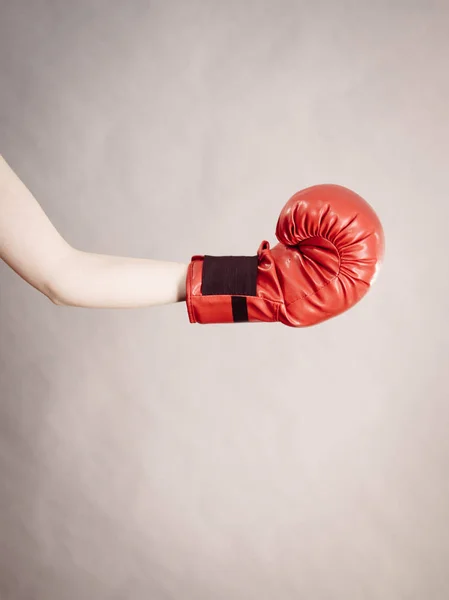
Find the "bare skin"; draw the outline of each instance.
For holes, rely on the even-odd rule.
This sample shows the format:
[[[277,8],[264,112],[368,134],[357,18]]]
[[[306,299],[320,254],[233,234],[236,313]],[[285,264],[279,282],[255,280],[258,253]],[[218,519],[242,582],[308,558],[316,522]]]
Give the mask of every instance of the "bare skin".
[[[0,155],[0,256],[17,274],[57,305],[90,308],[134,308],[173,303],[185,300],[186,292],[185,287],[187,264],[136,258],[110,256],[84,252],[69,245],[55,228],[36,199],[4,159]]]

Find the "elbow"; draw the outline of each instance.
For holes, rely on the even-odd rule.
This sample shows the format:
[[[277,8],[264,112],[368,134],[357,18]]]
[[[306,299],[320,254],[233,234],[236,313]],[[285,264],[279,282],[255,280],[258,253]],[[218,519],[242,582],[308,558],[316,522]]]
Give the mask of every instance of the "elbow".
[[[49,299],[51,303],[57,306],[66,306],[66,302],[64,300],[62,295],[58,292],[52,288],[48,288],[50,289],[43,290],[44,295]]]
[[[59,297],[55,295],[47,295],[47,296],[52,303],[53,304],[57,306],[67,306],[67,304]]]
[[[55,268],[53,268],[47,279],[44,290],[41,290],[54,305],[59,306],[73,306],[73,294],[74,290],[73,283],[73,275],[69,275],[72,271],[72,258],[73,252],[63,257]]]
[[[57,306],[67,306],[66,295],[59,282],[53,280],[47,283],[40,291],[49,299],[51,303]]]

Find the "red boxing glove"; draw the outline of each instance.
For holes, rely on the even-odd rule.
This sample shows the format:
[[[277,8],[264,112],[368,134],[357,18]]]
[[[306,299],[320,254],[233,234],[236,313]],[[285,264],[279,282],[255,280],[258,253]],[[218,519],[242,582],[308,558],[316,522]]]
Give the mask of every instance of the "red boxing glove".
[[[353,191],[338,185],[327,184],[310,187],[295,194],[284,207],[277,222],[276,235],[279,243],[271,249],[267,240],[261,244],[255,257],[228,257],[194,256],[189,266],[186,285],[187,305],[190,323],[272,322],[279,321],[288,326],[299,327],[314,325],[338,315],[350,308],[364,296],[374,281],[383,257],[384,237],[381,224],[376,214],[367,202]]]

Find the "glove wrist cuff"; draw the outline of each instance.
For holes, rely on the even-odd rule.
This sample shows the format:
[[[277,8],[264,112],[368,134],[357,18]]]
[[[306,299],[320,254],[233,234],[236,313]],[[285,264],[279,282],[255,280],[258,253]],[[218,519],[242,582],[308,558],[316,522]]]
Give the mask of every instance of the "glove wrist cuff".
[[[218,257],[206,255],[203,260],[202,287],[202,296],[209,296],[225,295],[236,296],[256,296],[258,257],[256,256],[247,257],[243,256],[226,256]]]
[[[271,321],[276,320],[278,307],[267,303],[267,298],[261,297],[258,288],[260,255],[250,257],[232,256],[215,257],[211,256],[194,256],[189,266],[186,285],[186,298],[190,323],[232,323],[254,321]]]

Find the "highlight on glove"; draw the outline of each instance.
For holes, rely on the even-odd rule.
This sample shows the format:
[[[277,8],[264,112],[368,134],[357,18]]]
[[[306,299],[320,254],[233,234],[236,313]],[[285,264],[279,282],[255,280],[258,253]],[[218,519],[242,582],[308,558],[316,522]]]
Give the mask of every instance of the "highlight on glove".
[[[384,255],[384,235],[381,223],[372,207],[358,194],[343,186],[332,184],[323,184],[307,188],[293,195],[281,211],[276,228],[277,243],[272,249],[268,241],[262,241],[255,255],[250,257],[230,256],[218,257],[198,255],[191,258],[186,281],[186,301],[190,323],[280,322],[290,327],[304,327],[318,324],[346,311],[363,298],[375,280]]]

